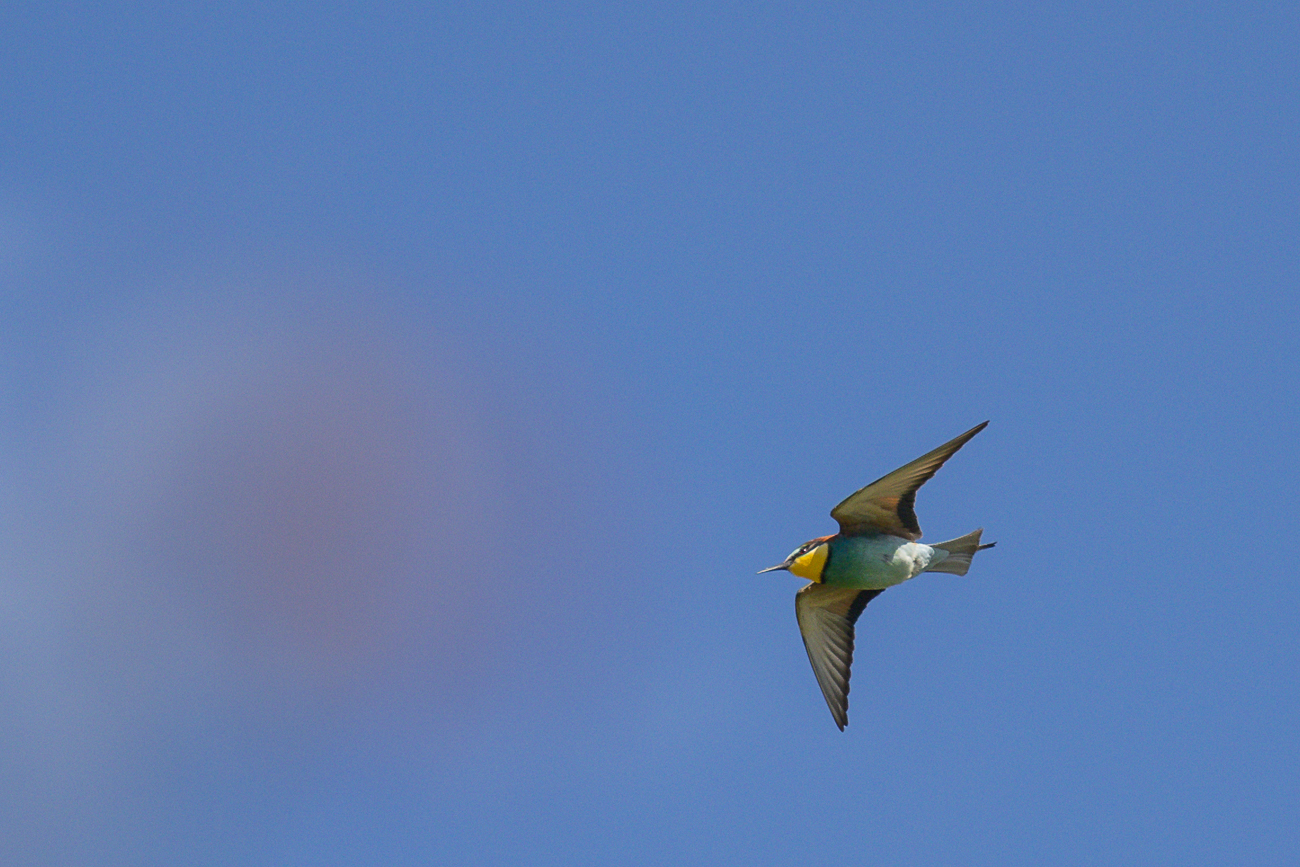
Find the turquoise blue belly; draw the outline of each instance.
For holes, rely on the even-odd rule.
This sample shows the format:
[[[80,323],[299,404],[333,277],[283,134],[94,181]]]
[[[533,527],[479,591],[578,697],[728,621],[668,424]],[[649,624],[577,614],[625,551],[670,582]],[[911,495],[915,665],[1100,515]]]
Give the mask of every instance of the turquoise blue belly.
[[[918,555],[929,554],[928,546],[922,546],[894,536],[878,534],[841,537],[832,540],[829,558],[823,573],[823,583],[828,585],[866,589],[883,589],[906,581],[923,569],[925,564],[918,561]],[[927,562],[929,558],[922,555],[921,559]]]

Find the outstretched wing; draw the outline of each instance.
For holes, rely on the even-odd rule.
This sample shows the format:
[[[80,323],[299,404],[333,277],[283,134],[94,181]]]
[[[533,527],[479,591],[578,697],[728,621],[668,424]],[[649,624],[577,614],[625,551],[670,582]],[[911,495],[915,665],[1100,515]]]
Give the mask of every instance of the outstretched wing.
[[[831,515],[840,525],[842,535],[852,535],[875,532],[886,533],[914,541],[922,536],[914,509],[915,492],[957,451],[987,425],[986,421],[936,449],[877,480],[848,497],[832,510]]]
[[[855,623],[868,602],[881,593],[882,589],[865,590],[833,587],[812,583],[796,593],[796,615],[805,646],[817,680],[838,727],[843,731],[847,723],[848,696],[854,645]]]

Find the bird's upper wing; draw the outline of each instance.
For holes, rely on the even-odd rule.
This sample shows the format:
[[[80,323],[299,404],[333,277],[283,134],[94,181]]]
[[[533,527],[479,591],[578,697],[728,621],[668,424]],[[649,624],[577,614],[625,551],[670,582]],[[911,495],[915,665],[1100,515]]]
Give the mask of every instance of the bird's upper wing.
[[[796,593],[796,615],[807,652],[820,687],[839,729],[843,730],[847,724],[848,693],[854,646],[854,624],[869,601],[881,593],[882,589],[865,590],[833,587],[812,583]]]
[[[921,457],[886,475],[848,497],[832,510],[831,515],[840,525],[842,534],[851,535],[873,532],[882,532],[914,541],[922,536],[914,509],[915,493],[957,450],[988,425],[986,421]]]

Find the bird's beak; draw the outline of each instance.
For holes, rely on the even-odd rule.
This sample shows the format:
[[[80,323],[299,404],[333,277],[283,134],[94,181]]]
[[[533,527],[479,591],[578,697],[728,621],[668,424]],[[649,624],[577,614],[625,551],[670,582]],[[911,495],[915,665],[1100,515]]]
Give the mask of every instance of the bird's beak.
[[[781,570],[788,570],[788,563],[783,563],[771,567],[760,570],[755,574],[761,574],[774,571]]]

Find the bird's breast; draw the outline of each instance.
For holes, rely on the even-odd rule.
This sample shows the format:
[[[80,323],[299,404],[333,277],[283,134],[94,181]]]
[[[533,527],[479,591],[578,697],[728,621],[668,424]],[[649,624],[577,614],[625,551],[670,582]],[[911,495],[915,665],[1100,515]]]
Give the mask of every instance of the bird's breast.
[[[823,584],[866,589],[883,589],[910,579],[925,569],[932,560],[934,550],[929,546],[887,534],[872,534],[839,537],[833,541],[824,573]]]

